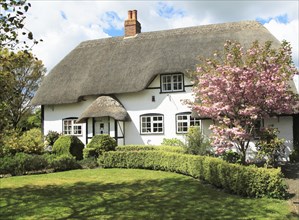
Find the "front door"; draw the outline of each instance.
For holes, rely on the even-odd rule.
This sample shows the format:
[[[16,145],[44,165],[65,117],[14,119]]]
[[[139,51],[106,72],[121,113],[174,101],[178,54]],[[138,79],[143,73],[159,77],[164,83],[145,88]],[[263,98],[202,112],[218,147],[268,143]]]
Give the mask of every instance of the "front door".
[[[97,118],[95,122],[95,134],[109,134],[109,122],[107,117],[103,117],[101,118]]]

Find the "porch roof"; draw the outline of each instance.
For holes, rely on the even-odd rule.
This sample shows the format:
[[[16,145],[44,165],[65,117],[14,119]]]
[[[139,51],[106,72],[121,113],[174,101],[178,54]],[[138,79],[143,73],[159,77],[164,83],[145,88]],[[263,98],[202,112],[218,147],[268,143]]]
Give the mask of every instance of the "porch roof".
[[[118,101],[113,98],[109,96],[99,96],[94,102],[90,104],[87,108],[81,115],[77,121],[77,123],[81,123],[85,121],[86,118],[99,117],[106,117],[108,116],[120,121],[125,121],[129,119],[129,116],[126,110]]]

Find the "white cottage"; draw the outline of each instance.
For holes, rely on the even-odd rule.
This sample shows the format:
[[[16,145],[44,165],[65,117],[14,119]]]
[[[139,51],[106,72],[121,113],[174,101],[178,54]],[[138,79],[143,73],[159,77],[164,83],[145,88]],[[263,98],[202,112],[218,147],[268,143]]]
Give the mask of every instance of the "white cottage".
[[[125,36],[86,41],[81,43],[53,68],[51,72],[47,75],[32,101],[32,105],[42,105],[43,131],[45,136],[50,130],[78,136],[85,145],[95,134],[109,134],[116,139],[119,145],[130,144],[160,144],[164,138],[178,138],[182,140],[190,125],[199,125],[207,135],[211,121],[207,119],[192,118],[190,109],[181,102],[185,99],[192,99],[192,84],[186,73],[190,70],[194,70],[199,54],[208,56],[218,49],[222,48],[226,40],[236,40],[247,47],[255,40],[262,42],[272,40],[274,46],[278,46],[279,42],[267,29],[257,22],[253,21],[247,21],[192,27],[161,31],[141,33],[141,26],[137,19],[137,10],[128,12],[128,18],[125,22]],[[298,115],[294,116],[285,115],[265,121],[265,125],[272,124],[280,129],[280,135],[286,139],[286,144],[290,150],[293,144],[294,138],[299,140],[299,124]]]

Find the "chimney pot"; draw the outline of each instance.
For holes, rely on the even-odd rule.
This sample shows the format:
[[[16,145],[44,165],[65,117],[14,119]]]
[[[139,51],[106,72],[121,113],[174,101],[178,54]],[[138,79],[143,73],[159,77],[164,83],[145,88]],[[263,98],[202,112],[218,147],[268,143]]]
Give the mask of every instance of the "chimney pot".
[[[129,10],[128,13],[128,19],[131,20],[132,18],[132,10]]]
[[[137,10],[133,10],[132,17],[133,20],[137,20]]]

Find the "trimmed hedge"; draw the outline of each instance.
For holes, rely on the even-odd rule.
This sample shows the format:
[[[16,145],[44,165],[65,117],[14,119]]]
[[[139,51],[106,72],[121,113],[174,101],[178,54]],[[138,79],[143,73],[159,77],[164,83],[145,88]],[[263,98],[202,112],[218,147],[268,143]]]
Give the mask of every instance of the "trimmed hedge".
[[[148,145],[126,145],[122,146],[118,146],[116,147],[116,151],[157,151],[155,150],[161,151],[177,153],[186,153],[186,151],[184,147],[178,146],[170,146],[164,145],[160,146]]]
[[[55,142],[53,146],[52,152],[58,155],[63,155],[67,154],[76,157],[76,160],[80,160],[83,159],[83,153],[84,145],[81,141],[77,136],[67,135],[65,136],[60,136]]]
[[[74,157],[68,154],[66,155],[44,154],[45,155],[34,155],[23,153],[18,153],[14,155],[7,156],[0,158],[0,176],[11,175],[13,176],[34,173],[51,172],[79,169],[83,167],[78,163]]]
[[[124,151],[106,152],[99,159],[99,164],[107,168],[140,168],[175,172],[191,176],[205,181],[217,187],[222,188],[234,194],[251,197],[285,198],[286,192],[286,187],[280,169],[274,169],[258,168],[254,166],[245,166],[229,163],[217,158],[184,154],[173,153],[171,152],[148,150],[150,151]]]

